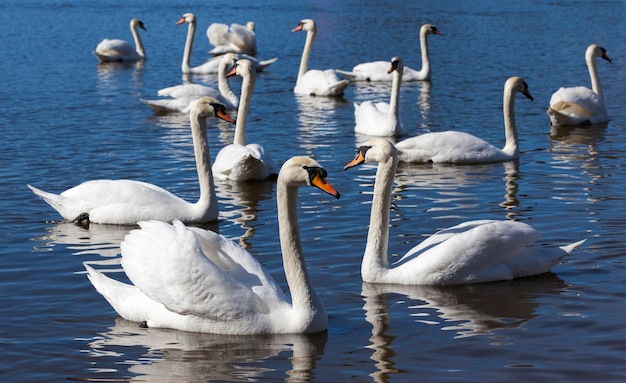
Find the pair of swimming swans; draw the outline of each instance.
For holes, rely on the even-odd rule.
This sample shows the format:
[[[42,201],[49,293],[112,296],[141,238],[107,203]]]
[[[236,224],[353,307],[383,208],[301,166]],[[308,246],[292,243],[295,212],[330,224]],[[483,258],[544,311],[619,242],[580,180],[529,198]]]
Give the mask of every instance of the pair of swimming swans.
[[[130,22],[130,29],[134,40],[135,46],[121,39],[105,39],[100,42],[93,53],[98,59],[100,63],[107,62],[134,61],[146,59],[146,56],[143,44],[140,36],[138,32],[138,28],[145,30],[147,30],[142,21],[134,17]]]
[[[428,36],[433,34],[438,35],[444,35],[433,24],[425,24],[421,26],[419,35],[420,37],[422,68],[418,71],[409,67],[404,67],[404,72],[402,77],[402,81],[430,81],[432,76],[428,48]],[[352,71],[337,70],[337,72],[345,76],[352,81],[364,81],[373,82],[392,81],[393,77],[387,70],[388,66],[388,62],[384,61],[373,61],[359,64],[353,67]]]
[[[608,122],[609,118],[604,101],[603,92],[600,82],[596,64],[596,58],[602,58],[610,63],[611,61],[606,52],[606,49],[597,44],[590,44],[586,50],[585,54],[585,58],[592,85],[592,89],[582,86],[561,88],[552,95],[547,113],[550,119],[551,125],[558,126],[593,125]]]
[[[171,221],[175,219],[188,223],[199,223],[217,220],[219,211],[211,170],[210,156],[207,137],[207,127],[206,118],[217,117],[232,123],[236,123],[225,111],[225,107],[212,97],[203,97],[194,102],[190,112],[190,122],[200,190],[200,199],[195,203],[190,203],[162,188],[145,182],[130,180],[94,180],[84,182],[59,194],[49,193],[30,185],[28,187],[60,213],[64,219],[85,224],[91,223],[133,225],[139,221],[152,220]]]

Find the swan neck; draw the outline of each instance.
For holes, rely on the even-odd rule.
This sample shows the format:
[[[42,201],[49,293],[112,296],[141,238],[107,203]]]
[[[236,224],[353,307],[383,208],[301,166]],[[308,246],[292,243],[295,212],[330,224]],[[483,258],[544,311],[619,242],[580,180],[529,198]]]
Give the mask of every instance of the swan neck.
[[[510,86],[505,88],[503,96],[503,112],[505,132],[505,146],[503,151],[512,156],[517,157],[519,153],[518,140],[518,136],[515,118],[515,92]]]
[[[303,253],[297,215],[297,198],[298,188],[295,186],[290,186],[279,176],[277,184],[277,204],[279,231],[281,249],[286,280],[290,290],[294,310],[302,310],[324,312],[323,305],[312,286]]]
[[[253,70],[251,71],[246,71],[243,76],[240,104],[238,108],[237,118],[233,143],[246,146],[246,124],[250,101],[251,100],[256,80],[256,75]]]
[[[226,76],[228,68],[228,63],[222,60],[218,69],[218,89],[221,95],[226,99],[231,101],[233,105],[238,106],[238,98],[230,86],[227,76]]]
[[[145,53],[144,46],[137,28],[138,28],[138,24],[133,24],[131,28],[131,32],[133,37],[136,49],[137,54],[143,58],[145,59],[146,58]]]
[[[397,154],[393,154],[384,162],[379,162],[375,180],[369,226],[366,247],[361,268],[362,275],[365,281],[371,280],[373,275],[379,275],[387,270],[389,266],[387,253],[388,249],[389,228],[391,197],[393,184],[398,162]]]
[[[420,33],[420,44],[422,63],[422,67],[419,73],[422,73],[424,80],[430,80],[431,78],[430,62],[429,58],[428,43],[427,34],[425,31]]]
[[[217,200],[212,173],[207,135],[207,126],[206,119],[202,117],[192,109],[190,113],[190,121],[192,133],[192,137],[200,190],[200,197],[198,204],[206,207],[211,206],[211,201]]]
[[[306,39],[301,59],[299,68],[298,77],[296,83],[299,83],[300,80],[308,70],[308,63],[314,40],[316,35],[316,29],[312,29],[307,31]]]
[[[393,72],[392,81],[392,85],[389,106],[389,121],[395,122],[399,121],[400,115],[399,101],[400,99],[400,90],[403,73],[403,68],[398,68]]]
[[[188,23],[188,29],[185,46],[184,48],[183,57],[182,61],[181,68],[182,73],[190,73],[191,69],[190,68],[190,62],[192,53],[192,49],[195,36],[196,24],[197,22],[193,21]]]
[[[603,91],[600,82],[599,75],[597,69],[596,58],[591,55],[587,55],[586,58],[587,65],[590,77],[593,92],[596,93],[603,101]]]

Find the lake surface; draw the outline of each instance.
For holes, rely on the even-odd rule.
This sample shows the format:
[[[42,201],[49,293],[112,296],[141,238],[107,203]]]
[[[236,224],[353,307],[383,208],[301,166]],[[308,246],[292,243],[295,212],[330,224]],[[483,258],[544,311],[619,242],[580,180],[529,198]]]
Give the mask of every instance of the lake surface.
[[[0,5],[0,28],[5,53],[0,65],[1,132],[0,175],[2,181],[0,271],[0,374],[5,382],[112,381],[461,382],[546,381],[553,382],[626,381],[626,250],[626,134],[626,3],[622,1],[482,1],[392,2],[334,1],[298,2],[279,0],[220,3],[201,1],[42,1],[4,0]],[[210,22],[256,22],[259,58],[279,57],[258,79],[248,121],[248,141],[262,143],[280,164],[293,155],[312,155],[329,171],[329,179],[343,195],[339,201],[307,187],[300,191],[300,221],[310,274],[330,316],[328,332],[315,335],[236,337],[142,328],[119,317],[85,277],[83,262],[119,275],[119,243],[132,227],[93,225],[85,230],[67,222],[25,187],[29,183],[56,193],[93,178],[129,178],[155,183],[191,201],[199,196],[187,115],[157,116],[138,99],[156,97],[157,89],[181,83],[180,64],[187,27],[174,25],[183,13],[195,12],[199,26],[191,63],[196,65],[208,58],[209,43],[204,34]],[[514,281],[455,287],[406,287],[362,284],[359,271],[366,235],[375,169],[369,165],[343,172],[363,137],[354,136],[353,101],[388,100],[389,85],[350,84],[342,100],[295,97],[293,91],[305,34],[289,32],[303,18],[315,18],[319,28],[309,67],[349,69],[358,63],[401,56],[411,68],[420,69],[418,27],[432,22],[446,35],[429,38],[433,83],[404,84],[401,96],[402,120],[412,135],[453,128],[475,134],[498,146],[503,146],[502,89],[506,78],[517,75],[526,79],[535,102],[517,96],[516,113],[521,142],[520,161],[477,166],[401,165],[396,178],[391,219],[389,253],[398,257],[435,231],[470,219],[516,219],[540,229],[544,246],[564,245],[587,237],[587,243],[544,275]],[[246,246],[285,288],[278,241],[274,182],[245,184],[217,183],[221,221],[206,226]],[[589,43],[602,43],[614,63],[597,62],[611,120],[608,126],[551,131],[546,111],[551,93],[561,86],[590,85],[583,54]],[[127,22],[133,17],[141,18],[149,31],[141,32],[149,59],[141,65],[99,65],[91,52],[103,37],[131,39]],[[233,125],[209,120],[212,156],[233,138]],[[193,82],[215,84],[212,76],[195,76]]]

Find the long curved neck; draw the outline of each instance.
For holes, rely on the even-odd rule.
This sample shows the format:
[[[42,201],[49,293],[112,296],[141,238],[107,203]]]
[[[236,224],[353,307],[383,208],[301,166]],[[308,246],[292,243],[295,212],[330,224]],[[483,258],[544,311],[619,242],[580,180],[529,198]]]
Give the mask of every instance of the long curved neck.
[[[597,71],[596,60],[592,55],[587,55],[586,58],[587,65],[591,81],[592,88],[593,92],[597,94],[603,100],[603,91],[600,82],[599,76]]]
[[[289,286],[294,310],[304,310],[311,311],[316,310],[319,314],[324,312],[323,304],[313,288],[309,277],[305,260],[304,260],[297,216],[297,198],[298,188],[294,186],[288,186],[285,181],[279,178],[277,185],[277,204],[279,231],[281,249],[286,280]]]
[[[185,44],[182,61],[181,68],[182,73],[189,73],[191,68],[190,65],[191,56],[192,52],[192,48],[195,36],[196,25],[195,21],[188,23],[188,31]]]
[[[375,279],[374,277],[383,273],[389,268],[388,255],[389,223],[392,188],[398,162],[397,155],[392,155],[384,162],[379,162],[374,187],[367,242],[361,267],[362,278],[367,282]]]
[[[422,73],[424,77],[424,80],[430,80],[431,78],[430,59],[429,61],[428,43],[427,34],[425,31],[420,33],[420,44],[422,63],[422,67],[419,72]]]
[[[390,98],[389,106],[388,122],[393,125],[397,125],[400,120],[400,110],[399,106],[400,94],[400,90],[403,72],[403,68],[399,67],[393,72],[392,81],[392,86]]]
[[[239,101],[238,97],[232,89],[229,83],[226,75],[228,68],[228,64],[227,60],[221,60],[218,70],[218,89],[221,95],[226,99],[230,100],[234,106],[238,106]]]
[[[196,165],[200,190],[200,197],[196,205],[201,205],[203,209],[210,208],[215,211],[210,213],[216,216],[217,214],[218,205],[210,202],[217,200],[212,173],[207,135],[207,128],[206,119],[202,117],[192,109],[190,113],[190,120]]]
[[[302,77],[308,70],[308,63],[309,59],[316,33],[315,29],[307,30],[307,35],[301,59],[300,64],[298,75],[296,83],[298,83]]]
[[[508,87],[504,89],[503,100],[503,110],[505,134],[505,145],[502,150],[509,155],[514,156],[519,156],[518,136],[515,119],[515,92],[512,88]]]
[[[256,77],[254,70],[250,71],[246,71],[243,76],[240,104],[238,108],[237,118],[233,143],[235,144],[246,145],[246,122],[249,108],[249,104],[255,87]]]
[[[145,53],[144,47],[139,33],[137,28],[137,24],[133,24],[135,25],[131,25],[131,32],[134,39],[137,54],[143,58],[146,58]]]

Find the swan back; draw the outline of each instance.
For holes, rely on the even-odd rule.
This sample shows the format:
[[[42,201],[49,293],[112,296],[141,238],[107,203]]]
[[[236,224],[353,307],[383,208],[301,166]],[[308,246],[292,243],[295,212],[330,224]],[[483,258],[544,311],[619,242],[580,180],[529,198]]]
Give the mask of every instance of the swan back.
[[[134,47],[126,41],[119,39],[104,39],[98,44],[95,51],[93,52],[101,63],[105,62],[134,61],[141,60],[146,58],[145,50],[140,36],[137,29],[140,28],[147,31],[142,21],[136,18],[132,18],[129,24],[135,45]]]

